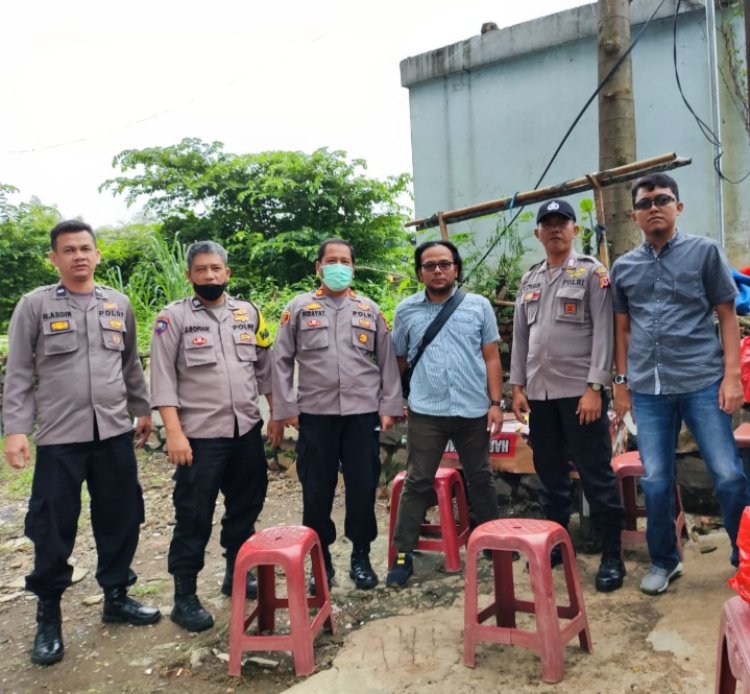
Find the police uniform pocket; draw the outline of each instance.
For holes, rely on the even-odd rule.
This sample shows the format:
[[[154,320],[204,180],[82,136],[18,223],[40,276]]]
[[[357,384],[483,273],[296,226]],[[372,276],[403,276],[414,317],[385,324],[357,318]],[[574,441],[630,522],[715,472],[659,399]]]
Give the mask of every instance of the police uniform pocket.
[[[701,274],[697,271],[681,271],[679,275],[674,279],[674,300],[682,303],[693,302],[701,298],[702,294]]]
[[[256,344],[255,334],[248,330],[235,330],[233,334],[238,359],[243,362],[250,361],[257,361]]]
[[[327,348],[329,344],[328,318],[324,316],[316,317],[307,317],[303,315],[300,316],[299,333],[299,344],[300,350],[314,350]]]
[[[585,287],[571,286],[563,286],[556,292],[557,311],[556,320],[561,321],[579,323],[584,321],[584,309]]]
[[[76,351],[78,347],[75,322],[69,318],[64,319],[51,320],[44,321],[43,329],[44,333],[44,355],[51,356],[70,353]]]
[[[117,317],[100,316],[99,320],[102,333],[103,341],[105,348],[121,352],[124,348],[123,334],[126,330],[123,318]]]
[[[352,317],[352,341],[354,346],[369,352],[375,350],[376,326],[376,320],[372,317],[355,316]]]
[[[534,295],[530,293],[529,299],[524,296],[523,301],[523,307],[525,312],[527,325],[532,325],[536,320],[539,303],[539,294]]]
[[[189,367],[194,367],[206,365],[211,365],[216,363],[215,345],[214,336],[208,332],[198,332],[185,334],[183,342],[185,353],[186,365]]]

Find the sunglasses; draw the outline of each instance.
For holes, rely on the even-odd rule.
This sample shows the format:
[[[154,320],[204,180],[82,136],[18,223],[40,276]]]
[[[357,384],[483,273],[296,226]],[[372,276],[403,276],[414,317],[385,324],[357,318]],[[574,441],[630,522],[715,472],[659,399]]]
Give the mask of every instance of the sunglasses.
[[[429,262],[420,265],[421,269],[429,273],[434,272],[438,267],[442,272],[446,272],[456,263],[448,261],[441,261],[439,262]]]
[[[651,209],[652,205],[656,205],[659,208],[664,207],[677,200],[672,196],[664,194],[660,194],[652,198],[643,198],[634,203],[634,210],[647,211]]]

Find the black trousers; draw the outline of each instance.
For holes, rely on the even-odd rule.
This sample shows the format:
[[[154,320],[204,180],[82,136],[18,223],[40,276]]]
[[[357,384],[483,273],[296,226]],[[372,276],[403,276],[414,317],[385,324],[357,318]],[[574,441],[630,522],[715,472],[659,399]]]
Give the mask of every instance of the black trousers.
[[[302,413],[299,417],[299,434],[297,446],[297,470],[303,493],[303,524],[315,530],[320,538],[326,560],[330,562],[328,546],[336,540],[336,526],[330,517],[340,468],[343,474],[345,487],[345,536],[350,539],[354,547],[369,550],[370,543],[377,537],[377,526],[375,514],[375,500],[381,469],[379,453],[379,415],[375,413],[342,416],[336,415],[317,415]]]
[[[230,438],[189,439],[193,454],[192,466],[178,465],[173,478],[176,482],[173,494],[176,522],[168,555],[168,571],[174,575],[195,575],[201,571],[204,565],[205,548],[210,538],[214,512],[219,491],[223,492],[225,512],[222,517],[220,543],[228,554],[236,554],[241,546],[255,531],[255,523],[263,507],[268,484],[267,466],[261,433],[262,421],[244,435]]]
[[[103,588],[122,587],[134,583],[137,576],[129,569],[139,540],[139,527],[144,519],[143,497],[137,476],[137,465],[133,445],[132,431],[112,438],[83,443],[38,446],[29,507],[25,522],[25,534],[33,541],[35,550],[34,570],[26,578],[26,588],[43,599],[58,599],[71,583],[73,568],[67,562],[74,548],[81,505],[81,486],[86,481],[90,499],[91,522],[98,555],[96,579]]]
[[[414,550],[417,544],[425,512],[435,501],[433,482],[448,441],[452,440],[460,459],[466,482],[468,497],[478,523],[483,523],[497,518],[499,514],[496,491],[489,462],[489,434],[487,430],[487,416],[472,418],[424,415],[410,410],[408,420],[407,449],[407,473],[399,505],[393,541],[398,550]]]
[[[579,473],[583,491],[590,506],[592,525],[601,532],[604,545],[618,541],[623,521],[623,508],[611,465],[612,453],[606,395],[602,393],[602,415],[597,421],[581,426],[576,410],[579,402],[578,397],[547,400],[530,400],[530,439],[535,469],[543,487],[542,501],[546,517],[567,527],[571,512],[572,490],[569,461],[573,461]]]

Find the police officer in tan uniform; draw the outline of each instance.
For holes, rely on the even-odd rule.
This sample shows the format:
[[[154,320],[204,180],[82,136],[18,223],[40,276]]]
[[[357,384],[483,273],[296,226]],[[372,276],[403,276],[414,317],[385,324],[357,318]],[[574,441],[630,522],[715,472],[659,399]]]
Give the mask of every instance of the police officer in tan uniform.
[[[76,220],[60,222],[50,233],[51,246],[50,259],[60,273],[60,283],[38,288],[20,298],[11,319],[3,408],[6,460],[11,467],[22,469],[30,460],[28,436],[36,419],[36,464],[25,527],[27,536],[34,542],[35,559],[33,571],[26,578],[26,589],[38,595],[37,616],[38,628],[30,656],[33,663],[47,665],[60,661],[64,654],[60,605],[62,594],[71,583],[73,568],[67,563],[74,546],[81,505],[81,485],[85,479],[90,497],[91,520],[98,558],[96,577],[104,592],[103,621],[144,625],[159,621],[159,610],[144,606],[127,596],[127,588],[137,580],[130,566],[137,546],[144,510],[133,446],[133,416],[138,417],[135,429],[138,447],[143,445],[151,430],[148,391],[138,355],[134,317],[128,298],[110,288],[95,284],[93,276],[100,259],[93,230],[88,224]]]
[[[535,468],[543,487],[543,507],[548,518],[567,527],[570,515],[572,486],[569,476],[568,460],[572,459],[580,475],[583,490],[590,505],[592,523],[602,537],[602,561],[596,577],[596,589],[603,592],[615,590],[622,586],[625,568],[621,560],[620,541],[623,513],[615,478],[610,465],[612,456],[606,387],[610,384],[613,352],[613,312],[607,269],[594,258],[577,254],[573,249],[573,241],[578,232],[574,209],[564,200],[551,200],[539,208],[535,233],[545,249],[546,259],[534,266],[523,277],[515,309],[510,381],[513,392],[513,411],[520,421],[529,413],[530,437]],[[561,561],[559,545],[552,553],[553,566]]]
[[[354,265],[354,249],[343,239],[329,239],[320,246],[315,269],[322,282],[318,289],[295,297],[283,312],[274,348],[273,373],[274,420],[269,428],[271,443],[277,446],[285,425],[298,426],[297,469],[303,492],[303,524],[315,530],[321,539],[329,586],[335,573],[329,548],[337,536],[331,513],[340,466],[344,476],[346,509],[345,534],[353,544],[349,574],[358,589],[370,589],[379,583],[369,559],[370,545],[377,535],[375,496],[380,477],[379,431],[385,431],[403,412],[399,371],[387,324],[378,307],[369,299],[350,290]],[[295,360],[299,368],[297,393],[293,386]]]
[[[231,596],[233,570],[239,548],[255,531],[254,525],[263,506],[267,488],[267,467],[261,431],[262,425],[258,394],[263,393],[271,406],[270,337],[261,314],[252,303],[235,299],[224,292],[231,273],[224,248],[215,242],[205,241],[193,243],[187,250],[187,275],[196,295],[174,302],[163,309],[156,318],[151,348],[151,387],[153,408],[158,408],[165,427],[169,460],[176,466],[173,498],[176,520],[168,556],[168,570],[174,577],[175,597],[171,620],[190,631],[202,631],[214,625],[213,617],[201,604],[196,593],[196,579],[204,564],[205,548],[210,537],[215,506],[219,490],[224,494],[224,510],[220,540],[226,556],[226,569],[221,592]],[[255,597],[257,590],[256,578],[248,574],[247,597]]]

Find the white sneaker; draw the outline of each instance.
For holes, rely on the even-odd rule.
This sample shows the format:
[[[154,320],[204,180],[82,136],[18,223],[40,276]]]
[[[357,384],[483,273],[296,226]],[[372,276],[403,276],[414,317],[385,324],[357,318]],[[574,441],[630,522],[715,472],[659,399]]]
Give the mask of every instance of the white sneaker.
[[[640,584],[640,590],[644,593],[650,595],[657,595],[666,591],[671,581],[682,576],[683,563],[679,563],[671,570],[656,566],[652,564],[648,573],[642,580]]]

